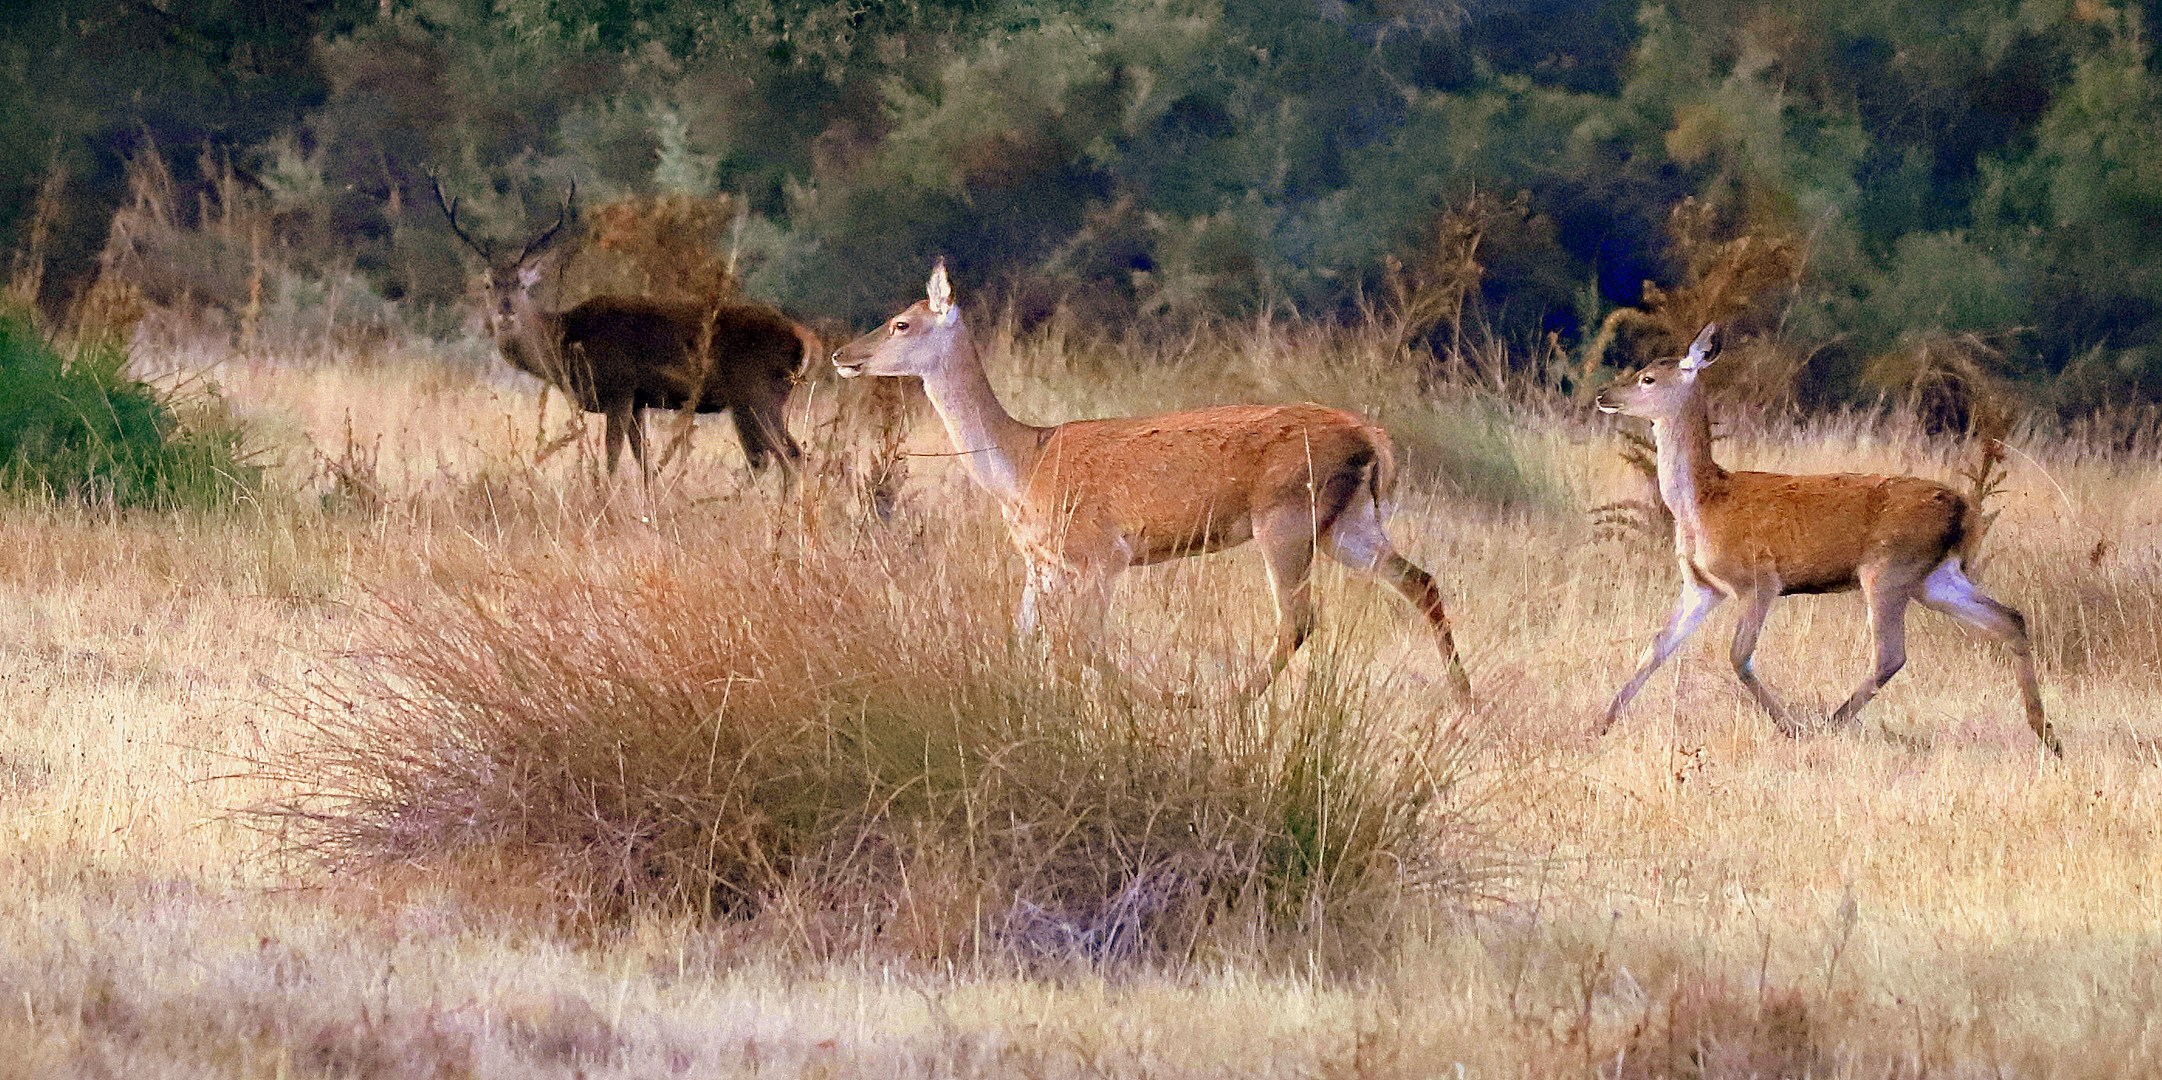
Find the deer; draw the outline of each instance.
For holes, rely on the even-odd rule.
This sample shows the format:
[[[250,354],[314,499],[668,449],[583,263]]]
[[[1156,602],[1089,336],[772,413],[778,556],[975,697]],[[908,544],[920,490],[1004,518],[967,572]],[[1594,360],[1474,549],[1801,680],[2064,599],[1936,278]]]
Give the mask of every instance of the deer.
[[[1716,607],[1729,598],[1742,602],[1729,659],[1741,683],[1783,735],[1800,735],[1800,725],[1757,678],[1752,662],[1756,643],[1773,601],[1782,595],[1862,591],[1871,620],[1875,662],[1869,673],[1830,718],[1834,726],[1849,724],[1905,663],[1905,613],[1911,602],[1941,613],[2010,648],[2029,727],[2052,754],[2062,758],[2063,747],[2044,714],[2026,623],[2020,612],[1988,596],[1965,571],[1978,508],[1945,484],[1913,476],[1842,474],[1793,475],[1727,470],[1712,459],[1710,421],[1700,374],[1718,357],[1717,326],[1707,324],[1683,356],[1655,361],[1604,388],[1595,400],[1600,411],[1651,420],[1658,488],[1674,519],[1674,544],[1683,582],[1674,614],[1649,646],[1638,669],[1613,699],[1595,733],[1605,735],[1649,678]]]
[[[1354,572],[1394,586],[1428,622],[1458,701],[1469,701],[1470,688],[1438,587],[1429,573],[1398,554],[1385,531],[1396,473],[1393,446],[1385,431],[1343,410],[1318,404],[1230,405],[1149,416],[1077,420],[1044,428],[1015,420],[997,398],[968,331],[943,260],[936,262],[924,298],[834,353],[832,362],[842,377],[918,377],[967,474],[996,501],[1028,569],[1015,627],[1024,636],[1035,635],[1044,604],[1062,601],[1100,627],[1117,576],[1127,568],[1222,551],[1254,539],[1262,550],[1278,623],[1271,656],[1235,690],[1241,698],[1266,690],[1317,627],[1309,580],[1316,547]],[[1184,696],[1165,695],[1172,703],[1191,704]]]
[[[784,415],[795,377],[825,348],[814,332],[768,306],[742,302],[702,303],[616,295],[597,295],[563,311],[544,311],[533,294],[544,275],[547,249],[573,215],[574,188],[554,223],[526,241],[514,259],[498,261],[489,247],[468,234],[455,217],[458,203],[434,183],[434,194],[453,233],[480,256],[487,268],[488,326],[506,363],[563,392],[581,411],[604,416],[606,473],[614,475],[626,442],[645,482],[651,479],[643,412],[646,408],[691,409],[699,414],[729,411],[748,463],[756,474],[778,460],[786,485],[800,464],[801,450],[785,428]]]

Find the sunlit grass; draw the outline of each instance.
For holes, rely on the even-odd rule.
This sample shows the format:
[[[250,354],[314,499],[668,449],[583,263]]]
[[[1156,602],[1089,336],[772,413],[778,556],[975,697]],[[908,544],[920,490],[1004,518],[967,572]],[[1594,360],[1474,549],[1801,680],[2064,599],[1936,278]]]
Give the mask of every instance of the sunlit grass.
[[[225,814],[296,790],[248,764],[306,745],[294,692],[363,674],[358,657],[384,647],[384,599],[421,604],[416,627],[447,632],[464,597],[568,647],[647,609],[674,650],[763,647],[762,673],[819,672],[809,688],[910,677],[899,696],[933,712],[960,680],[1074,697],[1079,731],[1113,706],[1006,656],[1020,570],[993,507],[938,457],[922,457],[892,526],[782,503],[773,485],[750,487],[726,431],[702,426],[692,463],[646,497],[630,482],[597,494],[575,447],[537,465],[532,388],[418,355],[347,367],[327,358],[226,361],[209,373],[278,459],[259,503],[205,516],[93,515],[52,507],[0,509],[0,642],[12,657],[0,743],[0,901],[15,913],[0,939],[0,1027],[15,1046],[0,1075],[830,1075],[1454,1075],[1815,1075],[2135,1075],[2155,1070],[2162,887],[2161,565],[2153,530],[2162,468],[2037,439],[2018,440],[1981,573],[2034,624],[2046,703],[2068,747],[2060,764],[2038,754],[2001,651],[1926,611],[1911,613],[1911,662],[1852,728],[1786,741],[1738,688],[1724,659],[1731,613],[1716,615],[1604,741],[1588,729],[1674,600],[1673,561],[1647,538],[1599,539],[1584,507],[1642,492],[1599,420],[1482,398],[1427,405],[1353,343],[1232,331],[1156,378],[1141,343],[995,341],[993,378],[1023,416],[1041,421],[1245,397],[1314,398],[1383,414],[1405,444],[1445,445],[1478,414],[1465,446],[1522,478],[1475,485],[1413,473],[1391,534],[1442,582],[1477,693],[1467,802],[1504,848],[1475,905],[1456,893],[1413,893],[1357,954],[1219,948],[1045,973],[974,942],[976,912],[940,906],[962,865],[883,897],[884,918],[846,916],[815,889],[769,891],[770,922],[658,906],[610,920],[564,920],[566,862],[510,851],[330,874]],[[1383,731],[1452,722],[1431,646],[1389,592],[1325,568],[1316,583],[1324,630],[1266,707],[1294,711],[1318,687],[1347,719]],[[1240,551],[1127,575],[1110,638],[1118,664],[1153,679],[1205,683],[1264,651],[1271,621],[1258,558]],[[1759,671],[1804,716],[1824,717],[1866,669],[1868,630],[1852,595],[1781,600],[1759,648]],[[1716,452],[1735,467],[1950,474],[1953,450],[1851,418],[1798,428],[1742,426]],[[835,576],[861,610],[814,608],[825,593],[742,580],[765,558],[801,559]],[[1243,714],[1146,714],[1150,748],[1206,746]],[[785,632],[703,625],[728,592],[774,598]],[[339,457],[369,461],[379,505],[332,498]],[[594,619],[511,601],[608,596]],[[552,437],[567,419],[559,399],[541,427]],[[927,424],[913,447],[942,450]]]

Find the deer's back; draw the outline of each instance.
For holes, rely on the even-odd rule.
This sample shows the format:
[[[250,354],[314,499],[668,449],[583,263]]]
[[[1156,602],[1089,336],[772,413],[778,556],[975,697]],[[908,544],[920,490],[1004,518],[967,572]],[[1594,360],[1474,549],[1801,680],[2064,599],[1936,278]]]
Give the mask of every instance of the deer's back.
[[[1729,580],[1745,580],[1756,568],[1769,567],[1778,577],[1784,593],[1831,592],[1857,587],[1857,570],[1871,565],[1906,565],[1928,570],[1960,544],[1966,500],[1943,484],[1917,477],[1858,474],[1793,475],[1736,471],[1714,490],[1702,493],[1701,511],[1706,531],[1717,539],[1699,560],[1706,570]]]
[[[599,397],[629,394],[640,407],[680,408],[697,392],[700,411],[717,411],[741,404],[785,398],[790,379],[802,365],[805,347],[793,320],[772,309],[753,304],[713,304],[620,296],[593,297],[562,314],[566,355],[574,342],[581,347]],[[702,338],[710,349],[710,365],[696,354]],[[705,327],[712,319],[709,339]]]
[[[1232,405],[1155,416],[1077,421],[1042,431],[1039,454],[1025,481],[1024,512],[1030,521],[1015,526],[1037,534],[1039,552],[1071,562],[1090,553],[1086,546],[1108,542],[1118,546],[1129,563],[1141,564],[1234,546],[1252,537],[1255,512],[1291,505],[1313,506],[1312,486],[1362,471],[1380,456],[1378,432],[1343,410],[1305,403],[1280,406]]]
[[[590,379],[593,393],[603,403],[631,396],[648,405],[647,398],[681,382],[686,363],[697,346],[701,306],[622,296],[598,296],[587,300],[561,313],[563,351],[574,379]]]

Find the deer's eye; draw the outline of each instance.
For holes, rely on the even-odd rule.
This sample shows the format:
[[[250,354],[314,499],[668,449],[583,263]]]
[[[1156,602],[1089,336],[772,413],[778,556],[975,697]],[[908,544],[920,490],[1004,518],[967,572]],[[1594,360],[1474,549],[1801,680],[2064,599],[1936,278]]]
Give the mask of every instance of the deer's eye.
[[[909,327],[909,322],[904,319],[896,319],[893,323],[893,330],[896,332],[905,332]]]
[[[1645,373],[1640,378],[1640,384],[1646,386],[1652,386],[1656,381],[1655,376],[1649,373]]]

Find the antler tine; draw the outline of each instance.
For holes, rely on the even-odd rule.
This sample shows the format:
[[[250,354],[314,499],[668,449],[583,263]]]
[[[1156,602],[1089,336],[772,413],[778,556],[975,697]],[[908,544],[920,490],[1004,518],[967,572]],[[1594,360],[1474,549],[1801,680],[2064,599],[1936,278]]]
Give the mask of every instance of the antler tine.
[[[575,180],[573,180],[567,192],[556,223],[524,245],[516,263],[523,264],[527,258],[547,245],[554,236],[570,219],[573,213],[575,197]]]
[[[487,246],[476,240],[461,227],[455,218],[458,199],[446,197],[438,177],[431,171],[428,175],[436,201],[445,213],[447,222],[453,233],[483,257],[484,261],[492,266],[494,261],[491,252]]]

